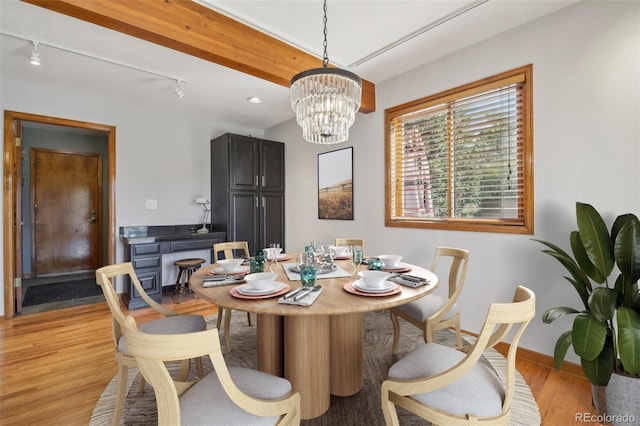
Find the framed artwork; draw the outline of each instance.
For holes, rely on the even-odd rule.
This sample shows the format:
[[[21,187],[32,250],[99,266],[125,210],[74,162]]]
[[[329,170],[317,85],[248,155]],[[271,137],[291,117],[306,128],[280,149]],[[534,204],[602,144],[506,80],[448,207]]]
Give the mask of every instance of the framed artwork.
[[[318,219],[353,220],[353,147],[318,154]]]

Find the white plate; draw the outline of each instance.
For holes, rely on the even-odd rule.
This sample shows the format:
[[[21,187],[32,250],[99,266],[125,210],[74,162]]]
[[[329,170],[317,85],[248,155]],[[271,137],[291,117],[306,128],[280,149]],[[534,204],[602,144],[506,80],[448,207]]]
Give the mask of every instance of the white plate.
[[[396,284],[387,280],[383,283],[383,287],[379,288],[374,288],[367,286],[363,280],[358,280],[353,283],[353,285],[356,289],[364,292],[373,293],[384,293],[390,291],[395,288]]]
[[[217,274],[226,274],[231,275],[243,273],[248,272],[249,269],[245,267],[238,268],[237,270],[230,271],[226,271],[223,267],[219,267],[214,269],[213,268],[213,272]]]
[[[274,282],[275,286],[271,288],[259,290],[255,289],[248,284],[242,285],[235,288],[240,294],[253,296],[260,295],[264,295],[274,293],[281,290],[285,284],[278,282]]]
[[[276,258],[278,261],[283,260],[289,259],[289,255],[285,254],[279,254]]]

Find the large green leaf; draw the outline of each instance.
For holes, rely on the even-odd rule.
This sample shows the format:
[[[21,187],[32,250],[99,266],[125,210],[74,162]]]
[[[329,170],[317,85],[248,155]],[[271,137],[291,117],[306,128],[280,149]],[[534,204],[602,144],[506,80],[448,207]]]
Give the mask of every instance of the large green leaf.
[[[576,202],[576,213],[579,233],[587,255],[595,267],[599,270],[602,275],[607,276],[611,273],[614,264],[613,251],[613,244],[605,223],[601,216],[592,205]]]
[[[588,299],[591,289],[590,282],[588,287],[584,285],[584,283],[575,280],[565,276],[564,278],[571,283],[578,293],[580,297],[583,302],[585,309],[588,309]]]
[[[640,223],[635,216],[626,216],[627,220],[618,232],[615,240],[614,249],[616,264],[623,275],[628,278],[628,284],[636,283],[640,277]]]
[[[572,332],[569,330],[562,334],[558,339],[555,346],[554,351],[554,362],[556,370],[560,370],[564,360],[566,354],[572,342],[571,336]]]
[[[573,286],[579,294],[585,308],[588,308],[588,298],[592,288],[589,279],[580,268],[580,266],[575,262],[571,256],[559,247],[549,242],[543,240],[533,239],[531,240],[538,242],[551,248],[553,250],[543,250],[542,252],[551,256],[557,260],[571,273],[573,280],[567,277],[565,277]]]
[[[575,353],[579,356],[589,361],[594,360],[600,353],[603,349],[607,332],[607,322],[598,321],[590,312],[582,312],[576,316],[573,323],[572,334],[572,342]]]
[[[582,369],[586,377],[592,384],[600,386],[606,386],[608,383],[614,368],[614,352],[609,338],[608,344],[604,346],[602,351],[596,359],[588,360],[581,358],[581,363]]]
[[[542,317],[543,323],[548,324],[561,317],[565,316],[569,314],[579,313],[581,312],[569,307],[555,307],[557,308],[552,308],[544,312]]]
[[[616,310],[618,293],[616,290],[604,287],[599,287],[594,289],[589,298],[589,307],[594,317],[599,321],[604,322],[610,320],[614,317]]]
[[[640,316],[637,312],[630,308],[620,307],[617,312],[616,318],[618,325],[618,347],[622,364],[626,372],[637,376],[640,375]]]
[[[598,283],[604,283],[607,278],[592,262],[587,253],[578,231],[573,231],[570,235],[570,241],[573,253],[578,264],[584,273],[593,280]]]
[[[626,213],[628,214],[619,215],[614,222],[612,226],[611,233],[611,238],[612,242],[615,242],[617,236],[621,228],[630,220],[634,220],[638,221],[638,219],[635,215],[631,213]]]
[[[548,247],[552,249],[553,251],[563,255],[563,256],[572,261],[573,261],[570,255],[558,246],[554,244],[547,241],[536,239],[532,239],[530,240],[535,241],[547,246]]]

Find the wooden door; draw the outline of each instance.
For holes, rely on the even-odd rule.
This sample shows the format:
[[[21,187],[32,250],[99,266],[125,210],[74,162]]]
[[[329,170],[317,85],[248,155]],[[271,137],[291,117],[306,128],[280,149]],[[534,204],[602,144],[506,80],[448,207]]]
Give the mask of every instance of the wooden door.
[[[15,255],[15,269],[16,273],[15,282],[15,309],[17,313],[21,313],[23,300],[22,293],[22,235],[24,223],[23,224],[22,209],[18,207],[22,205],[22,191],[16,191],[14,205],[15,223],[16,231],[13,235]],[[16,120],[13,125],[13,129],[15,140],[15,151],[14,156],[15,160],[15,178],[23,176],[22,162],[23,158],[22,141],[22,121]],[[18,184],[23,185],[22,177]]]
[[[96,270],[100,265],[102,256],[102,220],[101,216],[102,206],[101,198],[102,190],[102,155],[92,153],[75,153],[41,149],[32,149],[31,154],[32,198],[33,244],[34,250],[33,269],[37,276]]]

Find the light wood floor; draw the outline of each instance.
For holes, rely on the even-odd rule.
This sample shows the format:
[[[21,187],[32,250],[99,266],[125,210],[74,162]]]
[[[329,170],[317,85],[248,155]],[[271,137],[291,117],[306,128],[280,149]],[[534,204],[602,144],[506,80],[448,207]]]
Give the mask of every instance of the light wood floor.
[[[87,425],[99,396],[116,373],[110,330],[110,314],[105,302],[55,311],[22,316],[10,320],[0,319],[0,424],[4,426],[13,425]],[[585,379],[544,366],[549,361],[532,354],[532,361],[525,361],[519,355],[518,369],[529,385],[538,403],[544,425],[554,426],[558,425],[597,424],[576,420],[577,413],[592,413],[589,384]],[[206,316],[216,314],[216,308],[205,301],[190,296],[179,305],[174,305],[169,298],[162,302],[168,307],[182,313],[198,313]],[[148,309],[139,309],[131,312],[139,322],[157,317]]]

